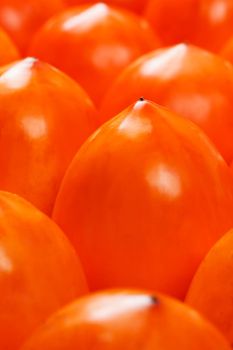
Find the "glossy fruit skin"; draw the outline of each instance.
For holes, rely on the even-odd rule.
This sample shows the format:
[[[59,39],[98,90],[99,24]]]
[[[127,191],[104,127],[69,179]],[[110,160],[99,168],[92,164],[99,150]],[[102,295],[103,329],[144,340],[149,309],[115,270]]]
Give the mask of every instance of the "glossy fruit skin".
[[[139,59],[124,70],[108,92],[103,102],[101,110],[101,120],[104,121],[114,116],[136,100],[141,96],[163,105],[182,116],[192,121],[201,127],[214,143],[225,159],[229,164],[233,159],[233,145],[232,141],[233,133],[233,66],[218,56],[191,45],[180,44],[171,47],[152,52]]]
[[[0,348],[6,350],[18,350],[19,347],[34,330],[38,326],[52,313],[70,301],[87,292],[86,282],[78,259],[73,248],[60,230],[50,219],[24,200],[17,196],[6,192],[0,192],[0,264],[0,288],[1,292],[0,305]]]
[[[104,3],[125,8],[136,13],[141,14],[146,5],[147,1],[147,0],[142,1],[140,0],[105,0]],[[65,2],[69,5],[73,6],[83,4],[87,4],[94,3],[97,1],[85,0],[65,0]]]
[[[72,349],[87,350],[118,350],[122,349],[133,350],[173,350],[177,349],[182,350],[231,350],[223,336],[210,324],[202,319],[198,313],[173,299],[160,295],[143,291],[125,290],[105,291],[84,297],[64,308],[49,319],[31,338],[21,350],[68,350]]]
[[[7,34],[7,33],[0,29],[0,66],[10,63],[19,59],[20,57],[19,53],[16,47],[10,38]]]
[[[165,45],[171,45],[183,42],[188,42],[214,52],[219,52],[222,48],[233,32],[233,4],[232,0],[150,0],[145,11],[145,16],[154,28]]]
[[[58,12],[62,11],[66,7],[62,0],[23,0],[1,0],[0,7],[0,25],[6,30],[22,53],[25,54],[29,43],[32,37],[42,24],[53,15]]]
[[[219,328],[232,344],[233,342],[233,328],[232,324],[233,310],[232,300],[233,288],[233,264],[232,260],[233,252],[233,230],[231,230],[212,248],[203,261],[195,275],[190,287],[186,298],[186,302],[198,310],[208,319]]]
[[[0,75],[0,123],[1,127],[0,142],[0,162],[1,166],[0,181],[0,188],[20,195],[27,199],[44,212],[50,214],[62,179],[68,166],[79,147],[96,127],[95,111],[92,103],[83,90],[67,76],[48,65],[32,58],[28,58],[2,69],[3,74]]]
[[[130,63],[143,54],[159,46],[158,40],[146,21],[140,17],[118,8],[114,8],[103,3],[98,3],[93,5],[83,6],[68,10],[53,18],[37,33],[32,43],[29,53],[46,61],[61,69],[79,82],[88,93],[97,106],[99,105],[103,96],[118,74]]]
[[[81,259],[91,290],[116,287],[137,287],[158,290],[181,298],[185,296],[191,279],[198,265],[215,241],[233,225],[233,206],[232,177],[225,163],[203,134],[195,125],[152,103],[145,101],[139,101],[97,131],[83,146],[77,154],[67,172],[57,197],[53,214],[53,218],[64,230],[74,245]]]

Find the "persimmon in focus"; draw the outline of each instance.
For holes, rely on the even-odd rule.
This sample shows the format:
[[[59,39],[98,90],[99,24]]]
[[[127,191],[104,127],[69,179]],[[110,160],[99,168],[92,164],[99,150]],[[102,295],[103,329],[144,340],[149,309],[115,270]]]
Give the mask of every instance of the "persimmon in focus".
[[[105,0],[104,3],[125,8],[131,11],[141,14],[146,5],[147,1],[145,0],[144,1],[138,0]],[[65,0],[65,1],[68,5],[73,6],[84,4],[96,3],[99,1],[89,0]]]
[[[82,269],[74,250],[65,236],[51,220],[31,205],[19,197],[9,193],[0,192],[0,287],[1,292],[0,305],[0,348],[6,350],[17,350],[31,333],[52,313],[70,301],[87,292],[87,288]]]
[[[68,10],[56,16],[46,23],[36,35],[32,43],[29,51],[30,55],[38,57],[52,64],[65,72],[78,81],[88,93],[97,106],[99,105],[103,96],[118,74],[131,62],[143,54],[159,46],[159,42],[149,25],[145,20],[134,14],[119,8],[114,8],[103,3],[98,3],[93,5],[83,6]]]
[[[17,46],[23,54],[25,54],[29,43],[32,37],[42,24],[53,15],[58,12],[65,8],[63,0],[1,0],[0,5],[0,24],[9,34]]]
[[[179,302],[159,294],[130,290],[119,290],[117,291],[105,291],[84,297],[62,309],[49,319],[31,338],[21,350],[69,350],[73,349],[88,350],[120,350],[124,349],[131,350],[176,350],[227,350],[231,349],[222,335],[210,324],[202,319],[198,313]]]
[[[71,79],[52,67],[33,58],[29,58],[1,69],[0,80],[0,123],[1,127],[0,142],[0,162],[1,166],[0,179],[0,189],[16,193],[22,196],[46,213],[50,214],[62,179],[68,166],[76,152],[83,142],[96,127],[95,111],[92,103],[84,91]]]
[[[19,59],[20,57],[19,53],[16,47],[10,38],[7,34],[7,33],[0,29],[0,66],[10,63]]]
[[[107,93],[103,102],[101,110],[101,120],[104,121],[114,116],[136,100],[138,96],[142,96],[167,107],[185,118],[190,119],[202,128],[214,143],[224,158],[229,164],[233,159],[233,73],[233,69],[232,65],[216,55],[191,45],[180,44],[171,47],[155,51],[142,57],[125,69]]]
[[[200,262],[211,247],[233,224],[233,179],[226,164],[201,130],[191,123],[152,103],[142,100],[131,106],[118,116],[101,127],[82,147],[75,157],[64,178],[55,203],[53,218],[63,229],[75,247],[81,259],[91,290],[113,287],[140,287],[158,290],[181,298],[185,296],[190,282]]]
[[[194,307],[198,310],[208,319],[219,328],[233,345],[233,324],[232,326],[233,312],[232,298],[233,292],[233,263],[232,259],[233,253],[233,230],[232,230],[222,238],[210,251],[201,264],[192,282],[186,298],[186,302]]]

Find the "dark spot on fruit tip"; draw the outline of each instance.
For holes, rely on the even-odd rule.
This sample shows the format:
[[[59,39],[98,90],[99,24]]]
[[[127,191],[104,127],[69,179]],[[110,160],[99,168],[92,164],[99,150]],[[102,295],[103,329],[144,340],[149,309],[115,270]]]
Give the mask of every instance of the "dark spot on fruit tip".
[[[140,97],[139,100],[140,101],[145,101],[144,97]]]
[[[158,305],[159,304],[159,300],[156,296],[152,295],[151,294],[150,299],[152,304],[154,305]]]

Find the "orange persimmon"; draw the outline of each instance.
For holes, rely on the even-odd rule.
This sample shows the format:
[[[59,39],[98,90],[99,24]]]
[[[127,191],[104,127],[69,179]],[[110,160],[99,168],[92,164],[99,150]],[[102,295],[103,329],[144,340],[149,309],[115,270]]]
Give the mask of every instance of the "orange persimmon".
[[[113,287],[135,287],[155,289],[181,298],[185,296],[191,280],[200,262],[211,247],[233,224],[233,179],[227,166],[222,158],[199,128],[190,122],[150,102],[140,100],[112,120],[102,126],[81,148],[75,157],[64,178],[55,203],[53,218],[63,229],[72,242],[80,256],[91,290]]]

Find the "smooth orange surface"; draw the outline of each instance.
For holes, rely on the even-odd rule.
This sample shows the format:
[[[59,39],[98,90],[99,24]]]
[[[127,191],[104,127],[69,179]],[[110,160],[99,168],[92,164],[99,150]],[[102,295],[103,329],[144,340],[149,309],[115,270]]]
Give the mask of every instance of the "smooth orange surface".
[[[75,158],[67,172],[56,200],[53,218],[64,230],[75,246],[83,264],[91,290],[112,287],[139,287],[155,289],[180,297],[185,295],[191,279],[198,265],[215,241],[233,225],[233,179],[225,163],[209,142],[205,135],[195,125],[152,103],[144,101],[139,101],[97,131],[83,146]]]
[[[229,61],[233,64],[233,37],[231,37],[226,43],[222,50],[221,49],[220,55],[224,58]]]
[[[171,45],[186,41],[190,41],[192,42],[196,28],[199,9],[200,0],[149,0],[145,10],[145,18],[149,21],[156,31],[161,39],[164,45]]]
[[[233,306],[232,302],[233,288],[233,230],[232,230],[222,238],[210,251],[203,261],[195,275],[186,298],[186,302],[194,307],[202,313],[202,314],[219,328],[229,340],[232,345],[233,343],[233,326],[232,322],[233,316]]]
[[[145,16],[155,29],[162,40],[164,44],[170,45],[182,42],[188,42],[207,49],[211,51],[218,52],[233,33],[233,0],[150,0],[145,11]]]
[[[0,302],[0,349],[5,350],[17,350],[35,328],[39,325],[52,313],[78,296],[87,292],[87,287],[80,264],[73,249],[64,235],[56,225],[47,217],[21,198],[9,193],[0,192],[0,289],[1,293]]]
[[[229,164],[233,159],[233,72],[233,67],[218,56],[191,45],[180,44],[168,48],[155,51],[144,56],[129,66],[119,77],[107,94],[103,102],[101,113],[101,119],[104,121],[114,116],[136,100],[141,96],[143,96],[165,106],[184,117],[191,120],[200,126],[206,133],[214,143],[225,159]]]
[[[143,54],[159,46],[158,40],[146,21],[138,16],[126,11],[111,7],[103,3],[98,3],[94,5],[83,6],[68,10],[50,20],[36,35],[29,51],[31,55],[36,56],[50,63],[64,71],[78,81],[86,90],[97,105],[99,105],[103,96],[116,76],[131,62]]]
[[[0,29],[0,66],[3,65],[7,64],[11,62],[19,59],[20,57],[19,53],[16,47],[10,38],[7,34],[7,33]]]
[[[34,34],[45,21],[53,15],[58,12],[62,10],[65,6],[62,0],[0,0],[0,25],[7,31],[21,51],[24,55],[31,39]]]
[[[231,349],[222,335],[211,325],[200,317],[198,313],[178,302],[162,295],[140,291],[125,290],[105,291],[84,297],[68,306],[54,315],[38,330],[21,350],[69,350],[73,349],[84,350],[143,350],[188,350],[227,350]]]
[[[200,5],[196,36],[194,42],[197,45],[205,48],[212,51],[217,52],[222,49],[228,39],[232,36],[233,30],[233,0],[201,0]]]
[[[146,5],[147,1],[147,0],[106,0],[103,2],[112,5],[119,6],[135,12],[138,13],[142,13],[142,12]],[[95,3],[99,1],[89,0],[65,0],[65,2],[69,5],[77,5],[91,3]]]
[[[71,79],[50,66],[32,58],[28,58],[2,69],[0,77],[0,123],[1,127],[0,140],[0,163],[1,167],[0,178],[0,188],[23,196],[45,212],[50,215],[60,183],[69,164],[79,147],[95,128],[95,111],[92,103],[83,90]]]

